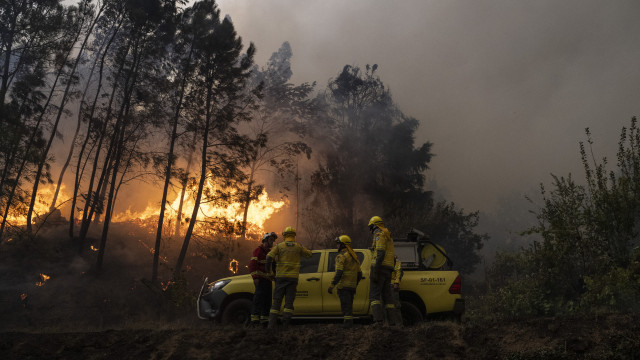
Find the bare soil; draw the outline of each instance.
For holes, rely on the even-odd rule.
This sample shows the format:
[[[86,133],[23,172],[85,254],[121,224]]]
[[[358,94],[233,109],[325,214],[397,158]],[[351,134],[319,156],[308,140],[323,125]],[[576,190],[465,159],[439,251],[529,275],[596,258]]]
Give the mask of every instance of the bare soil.
[[[0,359],[221,359],[244,358],[277,359],[281,358],[302,359],[563,359],[640,359],[640,316],[611,315],[603,318],[581,319],[562,319],[544,318],[491,324],[457,323],[446,321],[432,321],[409,328],[374,328],[366,324],[357,324],[348,330],[336,323],[298,323],[285,330],[248,329],[238,326],[226,326],[209,323],[201,323],[189,328],[159,329],[124,329],[88,332],[0,332]]]
[[[221,248],[217,251],[193,252],[188,259],[187,284],[184,288],[151,286],[147,281],[151,257],[148,248],[152,241],[125,228],[115,228],[121,232],[110,241],[103,274],[99,277],[91,272],[96,254],[90,251],[78,255],[71,241],[54,235],[52,240],[39,239],[0,243],[0,359],[282,359],[472,359],[640,359],[640,314],[563,318],[540,318],[506,321],[482,321],[471,318],[460,323],[432,320],[413,327],[401,328],[375,328],[360,322],[350,329],[343,329],[339,323],[296,323],[286,330],[246,329],[241,326],[226,326],[196,319],[194,307],[195,295],[205,274],[215,278],[229,275],[229,258],[241,259],[252,250],[249,245]],[[171,271],[170,260],[161,269],[161,278],[167,285]],[[467,306],[474,307],[473,300],[469,298]],[[45,282],[40,274],[51,276]]]

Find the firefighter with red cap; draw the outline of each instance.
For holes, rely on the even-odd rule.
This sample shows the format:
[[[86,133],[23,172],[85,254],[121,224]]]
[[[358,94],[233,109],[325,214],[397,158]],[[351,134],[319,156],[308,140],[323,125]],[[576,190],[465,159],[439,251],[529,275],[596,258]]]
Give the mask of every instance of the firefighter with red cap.
[[[256,248],[253,253],[249,263],[249,269],[255,286],[255,290],[252,309],[250,326],[266,325],[268,321],[269,310],[271,306],[272,290],[272,277],[269,270],[266,267],[266,258],[268,253],[271,249],[275,240],[277,239],[277,233],[264,233],[261,245]]]
[[[277,244],[267,255],[266,269],[271,269],[272,261],[276,262],[275,286],[269,318],[268,328],[272,329],[276,327],[281,304],[284,297],[283,322],[284,328],[288,325],[293,315],[294,309],[293,305],[296,295],[300,266],[300,257],[308,258],[312,256],[312,252],[300,244],[296,242],[296,233],[295,229],[289,226],[283,232],[284,241]]]
[[[355,253],[351,247],[351,240],[349,236],[345,235],[341,235],[335,240],[338,245],[338,252],[335,262],[335,267],[336,273],[328,289],[329,294],[333,294],[334,287],[336,287],[342,310],[344,322],[344,327],[351,327],[353,324],[353,302],[357,286],[362,277],[362,273],[360,267],[360,263]]]

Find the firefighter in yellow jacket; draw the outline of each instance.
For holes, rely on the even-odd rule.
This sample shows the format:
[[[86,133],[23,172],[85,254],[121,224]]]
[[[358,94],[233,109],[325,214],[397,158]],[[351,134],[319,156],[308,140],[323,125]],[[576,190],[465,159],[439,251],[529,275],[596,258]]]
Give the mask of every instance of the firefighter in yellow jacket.
[[[288,325],[293,314],[294,309],[293,304],[295,299],[299,273],[301,256],[308,258],[312,256],[312,252],[296,242],[296,231],[291,227],[287,227],[283,233],[284,241],[275,245],[267,255],[266,269],[271,269],[271,263],[276,260],[275,286],[269,318],[268,328],[272,329],[276,327],[279,313],[283,298],[285,302],[283,312],[283,325]]]
[[[353,302],[357,286],[362,277],[362,273],[360,267],[360,263],[355,253],[351,247],[351,240],[349,236],[345,235],[340,235],[336,240],[339,252],[336,257],[335,261],[336,265],[335,267],[336,273],[328,289],[329,294],[333,294],[334,287],[337,287],[337,291],[344,319],[344,327],[351,327],[353,324]]]
[[[401,262],[398,258],[398,256],[395,256],[395,260],[394,269],[391,275],[391,292],[393,296],[395,308],[393,311],[395,317],[394,321],[396,325],[400,325],[401,326],[403,322],[401,312],[400,313],[401,305],[399,291],[400,283],[402,279],[403,275],[403,271],[401,267]]]
[[[398,318],[394,303],[390,284],[391,274],[394,269],[395,257],[393,241],[389,232],[384,225],[382,219],[378,216],[373,216],[369,222],[369,228],[373,235],[372,250],[372,263],[370,275],[370,290],[369,297],[373,316],[374,324],[379,325],[384,321],[384,317],[383,302],[387,313],[390,325],[400,325],[397,320]]]

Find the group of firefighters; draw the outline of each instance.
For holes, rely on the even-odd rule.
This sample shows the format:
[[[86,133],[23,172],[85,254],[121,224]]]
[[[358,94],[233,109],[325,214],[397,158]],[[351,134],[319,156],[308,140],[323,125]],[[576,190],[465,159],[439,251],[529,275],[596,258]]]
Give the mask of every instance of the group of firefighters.
[[[282,234],[285,240],[273,246],[277,236],[274,232],[264,234],[262,244],[254,250],[249,265],[255,288],[250,322],[250,326],[266,325],[270,329],[276,328],[283,299],[282,325],[285,327],[290,323],[294,309],[293,305],[296,295],[301,257],[310,258],[313,252],[296,242],[296,230],[288,226]],[[379,326],[383,323],[386,309],[387,320],[390,325],[402,326],[402,319],[398,291],[402,274],[401,265],[394,253],[393,239],[379,216],[373,216],[370,220],[368,226],[373,236],[369,299],[373,316],[373,326]],[[335,238],[338,251],[335,262],[336,273],[327,291],[332,295],[335,288],[340,301],[345,327],[353,326],[353,301],[357,286],[362,278],[361,264],[351,246],[351,238],[345,234]],[[275,285],[272,295],[272,282],[275,278]],[[275,277],[271,269],[275,263]]]

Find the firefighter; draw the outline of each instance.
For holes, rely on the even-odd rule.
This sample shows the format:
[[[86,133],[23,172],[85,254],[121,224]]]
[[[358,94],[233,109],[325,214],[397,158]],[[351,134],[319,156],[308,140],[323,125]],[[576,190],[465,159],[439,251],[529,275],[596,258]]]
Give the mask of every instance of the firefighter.
[[[268,322],[268,316],[271,305],[272,291],[272,277],[269,270],[266,267],[266,256],[273,246],[274,241],[278,238],[275,232],[264,233],[261,245],[256,248],[253,253],[249,265],[249,270],[253,279],[255,290],[251,315],[250,326],[257,326],[261,324],[266,325]]]
[[[394,270],[391,275],[391,292],[393,296],[394,304],[395,307],[393,311],[394,321],[396,325],[402,326],[403,322],[401,312],[401,306],[399,292],[399,286],[403,276],[403,271],[401,267],[401,262],[398,258],[398,256],[395,256]]]
[[[394,269],[394,262],[395,256],[393,242],[389,231],[384,225],[382,219],[378,216],[373,216],[370,220],[368,226],[373,235],[372,250],[372,264],[370,274],[370,292],[369,297],[373,315],[374,325],[378,326],[384,322],[385,308],[390,325],[396,325],[395,307],[390,285],[391,274]]]
[[[281,305],[284,297],[283,324],[285,327],[289,324],[294,310],[293,304],[295,299],[299,273],[301,256],[308,258],[312,256],[312,252],[296,242],[296,230],[290,226],[285,228],[283,233],[284,241],[277,244],[267,255],[266,269],[271,269],[272,261],[276,262],[275,286],[271,308],[269,316],[268,328],[272,329],[276,327]]]
[[[344,319],[344,327],[351,327],[353,324],[353,301],[357,286],[362,277],[362,273],[360,267],[360,263],[355,253],[351,247],[351,240],[349,236],[345,235],[341,235],[335,239],[338,246],[338,253],[335,260],[335,267],[336,273],[328,289],[329,294],[333,294],[334,287],[337,287],[337,293],[339,298]]]

